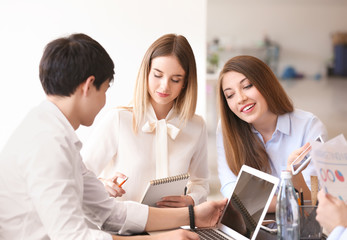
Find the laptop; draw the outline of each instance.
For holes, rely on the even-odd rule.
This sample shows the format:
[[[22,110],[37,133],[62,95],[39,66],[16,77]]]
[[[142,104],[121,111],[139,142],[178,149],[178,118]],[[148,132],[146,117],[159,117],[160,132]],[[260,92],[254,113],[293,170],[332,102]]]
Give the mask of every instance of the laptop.
[[[222,216],[220,219],[216,228],[198,228],[193,231],[199,234],[201,240],[208,239],[223,239],[246,240],[254,240],[256,237],[275,193],[279,182],[279,178],[273,176],[245,165],[243,165],[238,175],[235,187],[232,192]]]

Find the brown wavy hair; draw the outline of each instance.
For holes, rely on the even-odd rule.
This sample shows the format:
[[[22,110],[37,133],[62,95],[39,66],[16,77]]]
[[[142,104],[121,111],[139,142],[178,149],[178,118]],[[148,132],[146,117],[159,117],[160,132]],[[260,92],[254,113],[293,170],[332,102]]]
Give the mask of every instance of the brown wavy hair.
[[[264,97],[270,111],[278,116],[287,113],[292,112],[294,108],[291,100],[286,93],[275,75],[267,65],[256,57],[248,56],[238,56],[227,61],[220,73],[218,81],[218,102],[226,160],[232,172],[237,175],[244,164],[265,172],[271,173],[269,158],[264,146],[258,137],[253,133],[251,125],[237,117],[230,109],[225,98],[222,87],[223,76],[227,73],[233,71],[243,74]]]

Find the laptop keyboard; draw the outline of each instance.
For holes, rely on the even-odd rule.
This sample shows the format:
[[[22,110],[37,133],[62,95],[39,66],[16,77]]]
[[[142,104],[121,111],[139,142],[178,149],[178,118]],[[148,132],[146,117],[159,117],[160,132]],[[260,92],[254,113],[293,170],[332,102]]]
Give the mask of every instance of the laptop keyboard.
[[[216,240],[214,239],[228,240],[227,238],[217,232],[216,230],[212,229],[197,229],[193,231],[195,232],[199,235],[201,240]]]

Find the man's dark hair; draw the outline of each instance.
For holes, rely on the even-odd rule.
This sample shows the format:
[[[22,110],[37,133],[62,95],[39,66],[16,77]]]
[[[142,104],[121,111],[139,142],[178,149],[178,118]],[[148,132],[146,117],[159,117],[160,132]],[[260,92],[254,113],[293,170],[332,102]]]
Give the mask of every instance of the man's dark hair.
[[[96,81],[92,82],[98,91],[100,87],[106,80],[113,81],[114,69],[114,63],[104,48],[96,41],[90,37],[84,34],[73,34],[67,37],[57,39],[47,44],[40,62],[39,73],[40,80],[46,95],[69,96],[75,92],[77,87],[89,77],[94,76]]]

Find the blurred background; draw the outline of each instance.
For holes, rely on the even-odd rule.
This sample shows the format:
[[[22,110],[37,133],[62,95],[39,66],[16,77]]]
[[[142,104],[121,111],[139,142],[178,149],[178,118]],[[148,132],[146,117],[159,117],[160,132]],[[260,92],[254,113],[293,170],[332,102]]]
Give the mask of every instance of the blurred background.
[[[208,127],[209,139],[209,161],[211,172],[211,190],[210,199],[221,198],[216,167],[215,130],[218,118],[215,90],[218,73],[225,61],[234,56],[242,54],[253,55],[262,59],[272,68],[297,107],[314,113],[327,125],[330,139],[341,133],[347,136],[347,36],[347,0],[341,0],[206,0],[99,0],[65,0],[55,1],[33,0],[0,0],[0,66],[2,78],[0,92],[1,116],[0,121],[0,150],[4,145],[8,137],[30,109],[45,99],[38,76],[39,62],[45,46],[51,40],[74,33],[83,32],[95,39],[104,46],[115,63],[115,83],[107,93],[107,102],[105,107],[97,117],[96,123],[109,108],[120,105],[126,105],[131,100],[135,81],[142,57],[150,44],[163,34],[174,33],[184,35],[192,46],[197,61],[199,85],[197,113],[205,118]],[[86,141],[93,128],[80,127],[77,132],[82,141]]]

